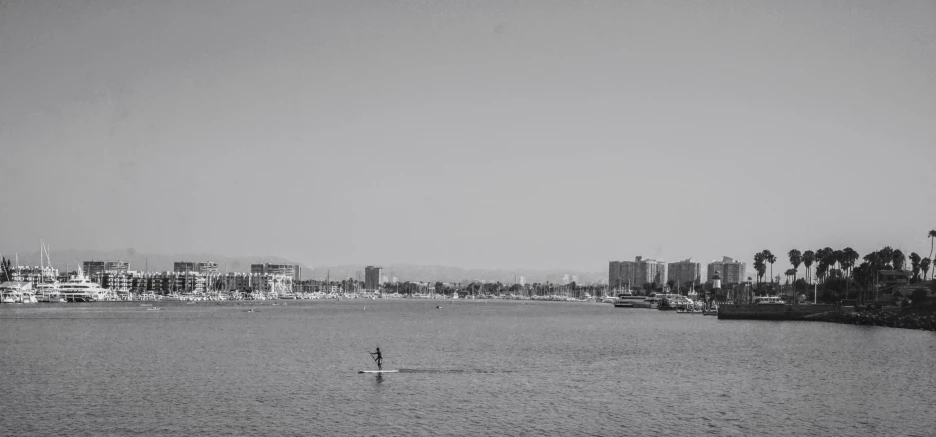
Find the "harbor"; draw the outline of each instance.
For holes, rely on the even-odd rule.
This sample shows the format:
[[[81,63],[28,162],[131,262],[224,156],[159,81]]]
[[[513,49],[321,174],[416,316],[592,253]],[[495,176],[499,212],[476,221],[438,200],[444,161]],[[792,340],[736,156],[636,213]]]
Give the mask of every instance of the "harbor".
[[[741,435],[754,428],[761,436],[870,434],[885,427],[893,435],[925,435],[936,423],[918,415],[936,379],[912,370],[936,364],[928,348],[933,334],[926,332],[818,323],[768,323],[750,320],[721,321],[716,318],[585,302],[561,303],[543,301],[380,299],[373,301],[334,299],[314,301],[111,303],[0,305],[1,365],[7,371],[0,381],[1,392],[21,394],[21,401],[4,406],[6,432],[19,436],[67,428],[95,429],[104,434],[192,435],[289,434],[298,429],[313,435],[410,435],[417,428],[434,435],[462,435],[468,426],[473,433],[503,435],[550,434],[554,435],[693,434]],[[57,414],[33,414],[56,399],[72,400],[57,407],[61,413],[84,411],[106,402],[109,415],[76,414],[64,423]],[[357,374],[362,369],[376,369],[367,353],[378,346],[384,354],[385,368],[400,372],[382,376]],[[855,393],[849,381],[874,381],[885,368],[889,383]],[[672,399],[681,399],[679,420],[672,420]],[[179,426],[192,415],[194,404],[200,412],[199,420]],[[842,357],[861,357],[842,371]],[[56,378],[39,383],[36,374],[56,374]],[[795,403],[787,398],[799,391],[806,393]],[[874,422],[856,423],[856,416],[869,416]],[[426,417],[446,417],[427,425]],[[161,306],[153,312],[140,304]]]

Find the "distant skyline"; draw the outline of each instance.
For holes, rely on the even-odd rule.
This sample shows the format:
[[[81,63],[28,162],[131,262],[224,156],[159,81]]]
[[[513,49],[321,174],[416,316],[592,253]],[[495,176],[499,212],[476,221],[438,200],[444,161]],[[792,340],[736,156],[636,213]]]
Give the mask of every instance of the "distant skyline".
[[[309,265],[413,263],[469,268],[607,270],[609,261],[643,256],[672,262],[690,258],[703,264],[728,256],[752,265],[753,253],[769,248],[778,258],[773,275],[789,268],[786,251],[850,246],[862,255],[885,246],[929,256],[928,231],[936,228],[933,176],[936,151],[936,1],[767,2],[593,2],[133,1],[0,1],[0,195],[0,255],[37,251],[40,236],[55,250],[133,250],[150,253],[216,253],[231,256],[279,256]]]

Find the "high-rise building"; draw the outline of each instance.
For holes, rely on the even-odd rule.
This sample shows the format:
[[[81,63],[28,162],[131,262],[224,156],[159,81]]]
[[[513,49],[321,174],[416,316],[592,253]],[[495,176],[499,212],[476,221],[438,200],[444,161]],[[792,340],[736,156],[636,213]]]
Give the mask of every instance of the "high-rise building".
[[[282,275],[295,280],[301,280],[301,268],[299,265],[287,264],[275,264],[266,263],[262,264],[251,264],[251,274]]]
[[[644,259],[640,256],[636,256],[635,261],[611,261],[609,264],[609,287],[612,289],[639,289],[646,283],[655,283],[659,286],[666,282],[667,274],[667,266],[665,262],[651,259]]]
[[[179,273],[195,272],[203,274],[218,274],[218,265],[214,262],[193,262],[183,261],[174,263],[174,272]]]
[[[373,266],[365,266],[365,280],[364,286],[365,290],[370,291],[375,291],[379,290],[380,286],[381,267]]]
[[[685,260],[668,264],[667,282],[671,280],[680,286],[690,281],[701,281],[701,263],[694,262],[690,259]]]
[[[110,273],[114,274],[121,273],[127,273],[129,269],[129,263],[121,261],[83,261],[83,273],[90,277],[103,275],[105,273]]]
[[[723,261],[714,261],[708,264],[707,273],[707,278],[713,278],[717,272],[720,277],[723,284],[736,284],[746,281],[746,263],[736,261],[729,257],[723,257]]]

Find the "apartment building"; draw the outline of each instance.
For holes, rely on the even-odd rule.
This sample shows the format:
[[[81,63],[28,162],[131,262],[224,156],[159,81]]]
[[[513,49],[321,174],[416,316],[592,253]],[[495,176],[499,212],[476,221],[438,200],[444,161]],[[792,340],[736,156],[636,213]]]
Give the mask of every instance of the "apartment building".
[[[299,265],[287,264],[276,264],[265,263],[261,264],[251,264],[251,274],[282,275],[294,280],[301,280],[301,268]]]
[[[667,268],[667,282],[671,280],[680,286],[685,283],[692,281],[697,283],[701,281],[701,263],[694,262],[690,259],[686,259],[678,262],[668,263]]]
[[[714,261],[708,264],[707,273],[707,278],[713,278],[716,273],[720,276],[723,284],[734,284],[746,281],[746,263],[737,261],[729,257],[723,257],[722,261]]]
[[[634,261],[609,261],[609,285],[612,290],[625,289],[639,289],[646,283],[655,283],[659,286],[666,282],[667,274],[667,264],[662,261],[650,259],[645,259],[638,255]]]
[[[218,264],[215,262],[199,262],[182,261],[178,262],[174,262],[174,272],[179,273],[183,273],[196,272],[205,275],[214,274],[218,274]]]

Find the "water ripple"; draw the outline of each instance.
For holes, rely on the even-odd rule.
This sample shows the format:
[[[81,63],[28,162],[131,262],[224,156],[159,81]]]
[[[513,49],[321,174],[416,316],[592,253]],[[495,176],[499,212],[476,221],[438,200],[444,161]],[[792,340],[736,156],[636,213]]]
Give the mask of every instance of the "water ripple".
[[[439,312],[435,302],[379,301],[361,305],[357,302],[290,302],[288,306],[257,305],[254,314],[237,305],[167,305],[159,312],[128,306],[62,305],[0,306],[0,401],[3,406],[4,432],[13,435],[350,435],[753,435],[776,436],[875,435],[930,435],[936,421],[929,413],[936,379],[927,369],[936,367],[936,337],[933,333],[835,324],[728,321],[648,310],[616,310],[609,305],[495,302],[452,302]],[[375,367],[366,352],[379,345],[385,353],[384,369],[399,369],[395,374],[357,374],[357,370]]]

